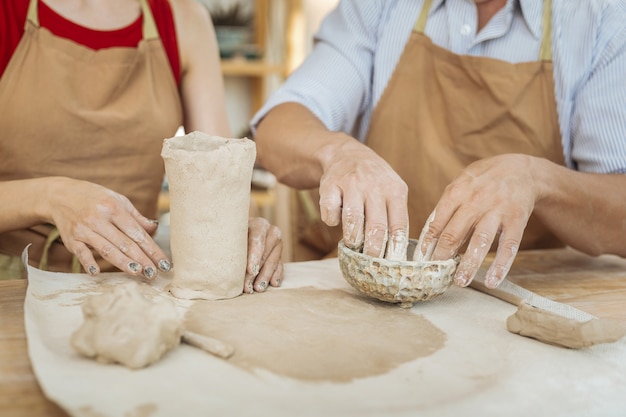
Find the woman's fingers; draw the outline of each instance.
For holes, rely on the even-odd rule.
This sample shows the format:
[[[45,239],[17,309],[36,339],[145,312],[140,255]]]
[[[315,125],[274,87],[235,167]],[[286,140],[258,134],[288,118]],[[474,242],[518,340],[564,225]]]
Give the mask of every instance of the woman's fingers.
[[[282,273],[283,269],[281,260],[282,256],[282,236],[279,228],[271,224],[265,219],[257,217],[249,219],[248,244],[248,257],[246,273],[244,280],[244,292],[249,293],[265,291],[268,285],[277,286],[281,284],[283,277]]]
[[[134,275],[143,275],[151,280],[156,277],[159,269],[165,271],[171,270],[171,262],[150,236],[157,229],[157,223],[142,216],[126,197],[98,185],[83,181],[72,180],[72,185],[58,188],[53,198],[55,210],[52,219],[59,230],[63,241],[70,251],[75,254],[87,272],[94,275],[100,272],[92,253],[88,255],[87,251],[93,251],[119,269]],[[68,195],[67,190],[73,190]]]
[[[100,271],[93,268],[98,266],[91,251],[90,247],[99,254],[102,258],[126,273],[136,276],[142,274],[150,279],[156,277],[156,270],[145,267],[139,262],[124,252],[129,252],[131,250],[121,249],[109,240],[90,230],[81,235],[80,240],[72,239],[66,239],[65,244],[72,253],[76,256],[86,271],[91,275],[95,275]],[[122,248],[126,248],[125,244],[121,244]]]
[[[144,275],[149,278],[155,277],[158,269],[168,272],[171,268],[171,263],[161,248],[156,243],[144,228],[132,218],[125,217],[115,218],[114,223],[116,227],[112,228],[107,228],[102,236],[115,243],[122,253],[126,254],[142,265],[144,271]]]
[[[274,276],[277,269],[281,264],[280,261],[282,245],[275,245],[267,256],[263,265],[259,273],[254,280],[254,290],[258,292],[264,292],[270,283],[273,278],[275,282],[281,279]]]

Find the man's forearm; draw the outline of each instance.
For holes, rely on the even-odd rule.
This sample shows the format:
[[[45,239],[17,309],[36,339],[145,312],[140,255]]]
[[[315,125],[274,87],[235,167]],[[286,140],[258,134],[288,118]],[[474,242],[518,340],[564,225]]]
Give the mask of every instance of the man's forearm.
[[[544,190],[537,202],[534,212],[550,230],[566,244],[576,249],[592,255],[611,254],[626,256],[626,175],[616,174],[598,174],[578,172],[546,162],[546,167],[540,167],[537,171]]]
[[[257,159],[262,166],[272,172],[282,182],[290,186],[301,189],[317,187],[323,174],[323,156],[327,151],[328,147],[339,146],[343,141],[352,140],[348,135],[329,131],[321,121],[317,118],[304,106],[294,103],[285,103],[274,108],[264,117],[258,126],[255,136],[255,141],[257,145]]]

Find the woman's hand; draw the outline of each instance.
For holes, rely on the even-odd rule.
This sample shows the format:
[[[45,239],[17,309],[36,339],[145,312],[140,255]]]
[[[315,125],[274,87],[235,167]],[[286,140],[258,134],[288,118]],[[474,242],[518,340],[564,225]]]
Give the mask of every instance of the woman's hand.
[[[263,292],[270,285],[274,287],[278,287],[282,284],[283,276],[283,265],[281,261],[282,249],[282,238],[280,229],[276,226],[272,225],[264,218],[257,217],[249,219],[248,240],[248,256],[246,274],[244,284],[244,293]]]
[[[150,236],[157,230],[158,223],[141,215],[126,197],[99,185],[88,182],[61,177],[55,179],[49,189],[49,206],[47,210],[51,215],[51,223],[55,224],[67,249],[76,256],[87,273],[93,276],[100,272],[91,249],[97,252],[106,260],[121,270],[133,275],[143,275],[150,279],[155,278],[159,269],[168,272],[171,268],[171,262]]]

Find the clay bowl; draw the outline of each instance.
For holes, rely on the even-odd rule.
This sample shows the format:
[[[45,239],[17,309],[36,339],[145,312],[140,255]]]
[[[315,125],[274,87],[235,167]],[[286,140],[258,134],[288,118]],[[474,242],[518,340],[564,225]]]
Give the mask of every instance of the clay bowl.
[[[383,301],[393,303],[400,303],[400,307],[411,308],[415,302],[430,300],[444,293],[452,284],[454,275],[459,259],[450,259],[443,261],[425,261],[421,262],[409,261],[390,261],[385,259],[368,256],[347,247],[340,241],[338,247],[338,257],[343,276],[348,283],[363,295]],[[412,259],[417,244],[416,240],[410,239],[407,251],[407,259]]]

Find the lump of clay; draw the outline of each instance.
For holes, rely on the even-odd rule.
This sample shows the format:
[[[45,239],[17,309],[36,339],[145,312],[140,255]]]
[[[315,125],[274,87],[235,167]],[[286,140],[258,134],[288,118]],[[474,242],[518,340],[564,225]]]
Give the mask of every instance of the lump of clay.
[[[595,318],[584,322],[562,316],[533,306],[524,301],[520,304],[516,313],[508,318],[507,327],[509,332],[536,339],[543,342],[574,349],[586,348],[598,344],[615,342],[626,336],[626,329],[622,323],[616,320]]]
[[[120,363],[131,368],[141,368],[156,362],[168,351],[180,343],[182,331],[182,321],[179,316],[174,303],[147,285],[131,281],[112,287],[101,294],[88,297],[82,305],[84,324],[71,336],[71,344],[81,354],[104,363]]]

